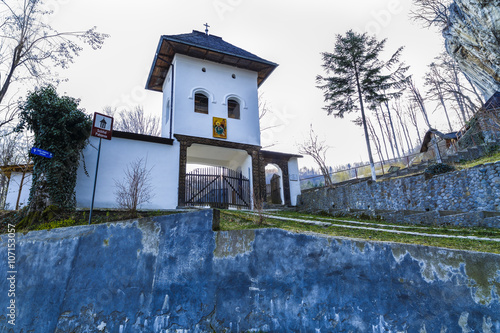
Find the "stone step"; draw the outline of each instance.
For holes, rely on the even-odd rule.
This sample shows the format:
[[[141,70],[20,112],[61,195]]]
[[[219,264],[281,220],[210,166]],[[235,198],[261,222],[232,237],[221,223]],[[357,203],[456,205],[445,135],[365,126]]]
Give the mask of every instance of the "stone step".
[[[375,219],[379,219],[391,223],[410,225],[442,226],[444,225],[466,227],[500,228],[500,212],[484,211],[462,212],[464,211],[427,211],[405,210],[394,211],[392,210],[366,209],[351,209],[330,209],[328,213],[333,216],[341,217],[342,216],[348,216],[362,218],[370,217]]]
[[[500,217],[500,212],[488,211],[482,211],[483,215],[484,218],[495,217]]]
[[[491,228],[500,228],[500,216],[493,216],[491,217],[487,217],[483,219],[481,227]]]
[[[482,212],[462,212],[454,214],[449,214],[445,211],[439,211],[440,217],[437,221],[437,225],[447,225],[467,227],[482,226],[483,216]]]
[[[438,224],[439,214],[437,211],[429,211],[425,212],[421,212],[403,216],[403,219],[404,223],[414,225],[436,225]]]
[[[374,210],[373,213],[374,218],[379,218],[388,222],[392,223],[396,223],[397,219],[400,215],[401,214],[397,211],[385,210]]]
[[[460,211],[438,211],[438,212],[441,217],[453,215],[459,215],[464,213],[466,212]]]

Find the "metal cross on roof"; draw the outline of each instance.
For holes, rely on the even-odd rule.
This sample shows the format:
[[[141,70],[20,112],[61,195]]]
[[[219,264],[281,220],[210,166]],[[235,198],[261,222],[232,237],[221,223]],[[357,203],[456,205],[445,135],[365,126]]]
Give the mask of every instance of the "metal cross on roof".
[[[206,27],[205,32],[207,36],[208,34],[208,28],[210,27],[207,22],[206,24],[205,22],[204,26]]]

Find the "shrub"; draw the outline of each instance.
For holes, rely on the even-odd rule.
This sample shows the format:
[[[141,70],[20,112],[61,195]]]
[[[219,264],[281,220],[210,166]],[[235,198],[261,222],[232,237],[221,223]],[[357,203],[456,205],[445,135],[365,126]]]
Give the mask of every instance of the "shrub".
[[[79,100],[68,96],[59,96],[53,86],[48,86],[37,89],[29,94],[26,100],[20,103],[20,122],[17,128],[18,131],[25,129],[34,132],[34,147],[50,151],[53,155],[52,159],[36,155],[32,156],[34,164],[32,183],[29,199],[30,212],[35,211],[43,211],[48,203],[64,209],[75,207],[76,203],[75,188],[77,176],[77,171],[82,153],[87,144],[91,129],[91,119],[79,107]]]
[[[454,167],[444,163],[436,163],[438,164],[434,164],[427,167],[424,172],[427,174],[432,175],[441,174],[456,170]]]
[[[137,209],[141,204],[149,202],[154,195],[152,192],[153,188],[151,184],[151,172],[152,168],[147,169],[146,165],[146,161],[141,158],[130,163],[125,170],[125,178],[122,180],[114,180],[116,189],[115,193],[117,201],[119,207],[128,210],[133,217],[137,217]]]

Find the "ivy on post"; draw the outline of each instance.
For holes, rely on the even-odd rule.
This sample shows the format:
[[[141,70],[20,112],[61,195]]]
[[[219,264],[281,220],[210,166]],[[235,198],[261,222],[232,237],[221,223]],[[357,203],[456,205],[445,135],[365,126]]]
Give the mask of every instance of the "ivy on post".
[[[34,146],[52,152],[54,157],[50,159],[35,155],[33,157],[34,164],[32,186],[30,191],[29,202],[30,211],[40,211],[50,204],[62,209],[73,209],[76,205],[75,188],[78,168],[83,149],[87,145],[90,134],[91,126],[90,116],[86,115],[83,110],[78,108],[79,100],[71,97],[58,95],[54,86],[48,85],[29,93],[26,101],[20,102],[20,123],[17,130],[27,129],[34,133]]]

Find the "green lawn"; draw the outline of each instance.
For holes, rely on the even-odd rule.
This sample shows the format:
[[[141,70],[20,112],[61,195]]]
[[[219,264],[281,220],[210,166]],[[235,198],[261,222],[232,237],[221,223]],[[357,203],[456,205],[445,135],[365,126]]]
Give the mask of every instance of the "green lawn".
[[[460,163],[454,166],[458,169],[464,169],[473,167],[478,165],[500,161],[500,151],[496,151],[496,152],[483,157],[479,159]]]
[[[393,224],[378,220],[364,220],[348,218],[335,218],[322,215],[314,215],[291,211],[263,212],[266,216],[260,224],[258,214],[245,211],[221,210],[220,230],[224,231],[231,230],[237,230],[267,228],[278,228],[297,233],[315,233],[338,237],[344,237],[372,241],[392,242],[423,245],[482,252],[500,253],[500,242],[483,239],[500,239],[500,229],[486,228],[470,228],[451,226],[437,227]],[[24,232],[88,224],[88,211],[74,211],[54,216],[51,221],[33,224],[23,228],[18,228],[16,232]],[[98,210],[94,215],[93,224],[119,221],[132,218],[126,212],[120,211]],[[138,213],[140,217],[146,217],[178,213],[174,211],[145,211]],[[6,233],[4,229],[10,221],[1,218],[1,233]],[[484,238],[480,240],[472,239],[437,237],[435,236],[462,237],[471,237]],[[313,221],[324,223],[321,225],[313,225]]]
[[[422,245],[483,252],[500,253],[500,242],[494,241],[457,238],[434,237],[423,234],[462,237],[471,237],[500,239],[500,229],[452,227],[448,226],[440,227],[432,227],[390,224],[382,221],[347,219],[332,219],[331,224],[320,226],[298,221],[283,220],[286,218],[312,220],[327,222],[324,216],[310,215],[297,212],[287,212],[271,213],[272,217],[266,217],[262,224],[258,224],[258,218],[248,212],[225,210],[221,212],[221,221],[220,226],[221,230],[233,230],[267,228],[278,228],[298,233],[313,232],[332,236],[343,237],[374,241],[380,241]],[[398,231],[419,234],[394,233]]]

